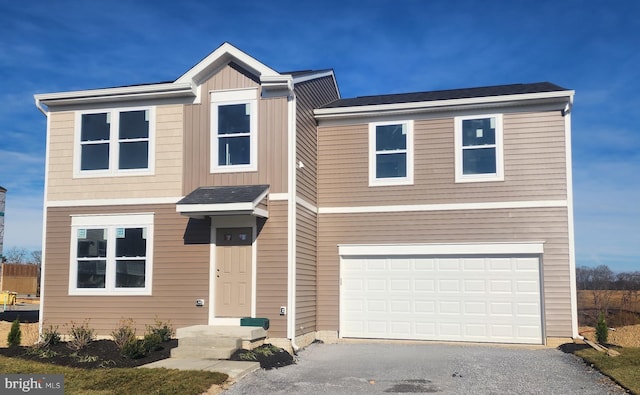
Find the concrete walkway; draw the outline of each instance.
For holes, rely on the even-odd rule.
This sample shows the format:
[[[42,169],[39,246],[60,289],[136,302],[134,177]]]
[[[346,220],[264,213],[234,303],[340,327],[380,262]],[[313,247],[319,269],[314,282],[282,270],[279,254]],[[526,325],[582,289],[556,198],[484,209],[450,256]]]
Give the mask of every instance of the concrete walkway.
[[[231,380],[236,381],[248,374],[261,368],[258,362],[241,361],[219,360],[193,359],[188,359],[168,358],[163,360],[158,361],[145,365],[139,367],[142,368],[162,368],[184,370],[199,370],[223,373],[227,374]]]

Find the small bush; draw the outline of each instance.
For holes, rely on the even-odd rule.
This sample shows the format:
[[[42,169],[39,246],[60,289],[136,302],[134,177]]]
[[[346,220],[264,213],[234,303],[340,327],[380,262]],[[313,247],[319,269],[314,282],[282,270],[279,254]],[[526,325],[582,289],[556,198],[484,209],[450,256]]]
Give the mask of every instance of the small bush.
[[[79,350],[84,348],[90,343],[94,340],[95,335],[95,331],[88,326],[88,320],[84,320],[82,324],[76,324],[73,320],[71,323],[71,327],[69,331],[69,334],[71,338],[67,344],[68,347],[74,350]]]
[[[116,345],[121,353],[127,343],[137,341],[135,325],[132,319],[127,320],[121,320],[118,327],[111,332],[111,335]]]
[[[138,359],[144,357],[147,353],[144,342],[136,339],[126,343],[120,353],[125,357],[131,359]]]
[[[160,334],[156,333],[147,333],[144,337],[143,342],[146,353],[147,352],[155,351],[161,349],[162,338]]]
[[[607,343],[608,339],[608,327],[603,312],[601,312],[599,316],[598,321],[596,327],[596,339],[598,343],[603,344]]]
[[[21,332],[19,319],[15,319],[17,320],[14,320],[11,326],[10,331],[7,337],[7,342],[9,347],[18,346],[20,345],[22,333]]]
[[[157,334],[161,337],[161,342],[166,342],[170,340],[175,335],[175,331],[173,326],[170,321],[164,322],[156,318],[154,324],[146,326],[146,332],[149,334]]]
[[[61,336],[58,330],[58,326],[54,326],[56,327],[50,325],[49,327],[43,329],[43,331],[39,338],[41,338],[40,347],[46,347],[57,344],[61,342]]]

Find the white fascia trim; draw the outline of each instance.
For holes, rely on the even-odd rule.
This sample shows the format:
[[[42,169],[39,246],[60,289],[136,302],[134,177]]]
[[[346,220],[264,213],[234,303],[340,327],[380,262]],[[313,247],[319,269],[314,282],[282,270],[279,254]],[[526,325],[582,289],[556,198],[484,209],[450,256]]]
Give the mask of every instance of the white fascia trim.
[[[565,122],[565,138],[566,156],[565,160],[566,164],[567,186],[567,198],[568,204],[567,208],[568,222],[569,256],[570,292],[571,298],[571,308],[572,334],[573,338],[578,338],[577,299],[576,269],[575,248],[574,214],[573,209],[572,165],[571,130],[571,108],[573,104],[573,95],[564,114]]]
[[[56,105],[80,104],[106,102],[129,100],[143,100],[172,97],[176,98],[183,97],[195,97],[197,92],[193,87],[191,83],[168,83],[144,85],[99,89],[41,94],[33,95],[37,103],[46,105],[49,107]]]
[[[293,77],[293,83],[295,84],[304,82],[312,80],[329,76],[334,76],[334,74],[333,70],[325,70],[327,71],[323,71],[316,73],[312,73],[302,76],[297,77]]]
[[[319,119],[326,118],[341,117],[357,115],[361,115],[407,110],[435,109],[459,106],[498,104],[503,104],[511,102],[529,101],[570,97],[573,96],[574,91],[558,91],[554,92],[532,93],[527,94],[495,96],[458,99],[439,100],[423,102],[398,103],[375,105],[358,106],[318,109],[314,110],[315,117]]]
[[[507,209],[530,208],[542,208],[565,207],[569,206],[567,200],[549,200],[547,201],[522,201],[500,202],[463,203],[441,204],[403,205],[375,206],[337,207],[320,207],[317,211],[321,214],[343,214],[366,213],[408,212],[431,211],[477,210],[490,209]]]
[[[189,83],[193,82],[198,83],[200,78],[206,75],[212,70],[235,59],[240,63],[255,72],[260,76],[267,75],[277,76],[279,73],[232,45],[225,42],[205,58],[177,79],[175,83]]]
[[[268,198],[271,201],[285,201],[289,200],[289,193],[269,193]]]
[[[243,202],[241,203],[227,203],[205,204],[180,204],[176,205],[176,211],[180,213],[188,213],[209,212],[213,213],[217,212],[238,211],[253,211],[255,205],[251,202]]]
[[[501,255],[512,254],[544,254],[544,242],[538,241],[523,243],[463,243],[421,244],[389,244],[367,245],[338,245],[339,253],[340,256],[381,256],[396,255],[400,256],[405,255],[486,255],[497,254]]]
[[[296,197],[296,203],[315,214],[319,213],[318,212],[318,208],[314,205],[311,203],[300,197]]]
[[[76,200],[71,200],[45,201],[45,208],[54,207],[81,207],[100,206],[123,205],[140,205],[163,204],[174,204],[183,198],[181,197],[165,197],[161,198],[134,198],[98,199]]]

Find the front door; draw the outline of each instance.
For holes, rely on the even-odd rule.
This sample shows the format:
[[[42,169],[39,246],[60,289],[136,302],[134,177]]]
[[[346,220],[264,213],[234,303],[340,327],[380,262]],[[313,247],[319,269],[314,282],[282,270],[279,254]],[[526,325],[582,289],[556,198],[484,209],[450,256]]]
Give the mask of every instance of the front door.
[[[252,228],[217,228],[216,235],[215,317],[247,317],[251,316],[252,252]]]

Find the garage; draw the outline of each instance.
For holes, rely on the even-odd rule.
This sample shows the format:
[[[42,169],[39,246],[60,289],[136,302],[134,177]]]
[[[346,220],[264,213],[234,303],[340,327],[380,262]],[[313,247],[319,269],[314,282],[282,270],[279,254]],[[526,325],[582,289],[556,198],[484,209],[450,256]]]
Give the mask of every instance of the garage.
[[[506,247],[493,245],[435,248],[427,246],[340,246],[340,337],[347,338],[403,339],[422,340],[513,343],[543,344],[541,309],[540,274],[540,255],[530,251],[541,251],[541,247],[533,247],[529,244],[520,249],[513,245]],[[441,251],[438,255],[419,253]],[[468,254],[477,250],[482,254]]]

